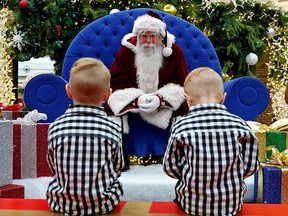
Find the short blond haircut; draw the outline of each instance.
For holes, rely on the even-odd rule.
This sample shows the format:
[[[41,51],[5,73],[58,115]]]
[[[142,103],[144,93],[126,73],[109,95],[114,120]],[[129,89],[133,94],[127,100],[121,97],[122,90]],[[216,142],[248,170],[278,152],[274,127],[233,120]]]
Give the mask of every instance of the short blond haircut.
[[[90,100],[97,101],[101,101],[104,97],[107,92],[110,88],[110,81],[111,77],[110,72],[107,67],[103,63],[103,62],[97,59],[93,58],[85,57],[87,58],[80,58],[73,64],[71,69],[70,74],[69,84],[73,98],[77,99],[80,102],[89,103]]]
[[[188,95],[195,99],[200,101],[202,97],[203,98],[207,99],[207,101],[216,102],[220,102],[224,92],[223,81],[220,75],[212,69],[208,67],[200,67],[191,71],[187,76],[184,83],[184,92]]]

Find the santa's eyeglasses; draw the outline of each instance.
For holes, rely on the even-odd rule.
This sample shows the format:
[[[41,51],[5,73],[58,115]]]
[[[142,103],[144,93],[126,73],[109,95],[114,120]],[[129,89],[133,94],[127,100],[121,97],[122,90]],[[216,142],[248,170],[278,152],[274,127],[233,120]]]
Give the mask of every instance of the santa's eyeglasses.
[[[160,34],[156,33],[148,34],[150,33],[146,34],[148,33],[143,33],[139,34],[139,36],[140,40],[144,41],[148,41],[148,40],[152,42],[157,41],[160,39]]]

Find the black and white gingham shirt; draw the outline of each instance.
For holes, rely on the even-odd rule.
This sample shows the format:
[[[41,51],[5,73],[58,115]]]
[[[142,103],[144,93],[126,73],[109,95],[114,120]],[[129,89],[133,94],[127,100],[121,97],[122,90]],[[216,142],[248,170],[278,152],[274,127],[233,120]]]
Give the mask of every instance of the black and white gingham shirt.
[[[244,179],[255,173],[258,167],[258,140],[246,123],[241,118],[229,113],[224,105],[212,103],[210,104],[201,104],[190,107],[188,114],[175,123],[171,129],[171,133],[163,161],[163,169],[166,174],[173,178],[179,179],[175,188],[176,196],[176,200],[188,214],[201,215],[234,215],[243,207],[243,200],[246,190]]]
[[[50,125],[48,135],[48,153],[47,158],[50,168],[54,174],[46,193],[49,206],[54,211],[71,215],[92,215],[98,213],[103,214],[113,210],[123,195],[123,191],[122,186],[118,179],[124,166],[123,154],[121,144],[121,129],[118,124],[108,118],[103,109],[99,107],[77,105],[75,106],[70,106],[62,116],[57,119]]]

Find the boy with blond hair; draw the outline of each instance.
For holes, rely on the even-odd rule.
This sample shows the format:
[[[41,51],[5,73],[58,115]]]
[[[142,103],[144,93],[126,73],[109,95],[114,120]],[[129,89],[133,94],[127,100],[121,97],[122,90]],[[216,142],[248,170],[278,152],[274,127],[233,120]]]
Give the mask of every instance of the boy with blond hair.
[[[170,177],[178,179],[175,187],[176,199],[174,200],[182,210],[188,214],[197,215],[235,215],[241,210],[246,189],[244,179],[255,173],[258,167],[258,140],[244,120],[237,116],[228,112],[225,106],[223,105],[225,96],[222,79],[212,68],[202,67],[194,70],[186,77],[184,84],[184,91],[189,110],[188,114],[180,119],[172,126],[171,133],[163,161],[163,170]]]
[[[65,113],[50,124],[48,134],[48,152],[47,157],[48,163],[53,174],[53,178],[48,187],[46,195],[51,210],[60,213],[68,215],[85,215],[106,214],[112,211],[117,205],[123,194],[122,186],[118,179],[124,166],[123,154],[121,144],[121,129],[119,125],[107,117],[102,106],[102,102],[108,99],[111,93],[110,82],[110,73],[106,66],[99,60],[92,58],[81,58],[72,65],[69,82],[66,86],[67,95],[73,100],[73,105],[69,106]]]

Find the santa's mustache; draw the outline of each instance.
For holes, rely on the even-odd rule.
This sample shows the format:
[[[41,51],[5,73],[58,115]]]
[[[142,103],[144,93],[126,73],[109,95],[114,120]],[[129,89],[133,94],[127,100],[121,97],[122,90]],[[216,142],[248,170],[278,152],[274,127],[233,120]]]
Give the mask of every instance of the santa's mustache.
[[[156,45],[154,44],[149,43],[146,43],[142,44],[142,47],[147,48],[156,48]]]

